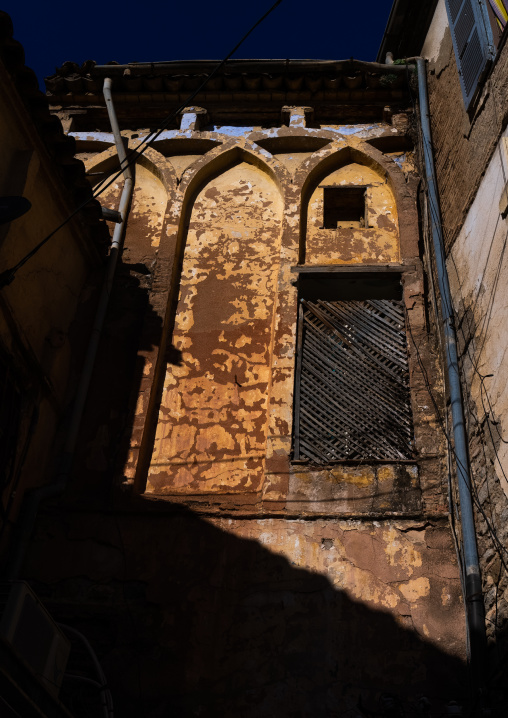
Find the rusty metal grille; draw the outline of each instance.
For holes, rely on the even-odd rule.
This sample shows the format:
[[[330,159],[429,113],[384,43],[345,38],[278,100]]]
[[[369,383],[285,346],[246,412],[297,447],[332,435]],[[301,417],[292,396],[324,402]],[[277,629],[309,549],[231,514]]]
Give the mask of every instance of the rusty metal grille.
[[[295,400],[295,433],[294,458],[324,464],[336,461],[357,459],[398,460],[411,458],[413,433],[409,386],[409,379],[403,302],[396,300],[305,301],[300,301],[297,355],[297,370]]]

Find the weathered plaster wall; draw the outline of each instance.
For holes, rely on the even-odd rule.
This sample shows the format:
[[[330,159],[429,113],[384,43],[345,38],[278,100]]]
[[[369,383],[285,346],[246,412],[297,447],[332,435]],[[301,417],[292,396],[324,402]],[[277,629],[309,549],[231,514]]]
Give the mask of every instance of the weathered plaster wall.
[[[200,158],[200,155],[192,154],[186,155],[177,155],[169,156],[168,158],[174,168],[177,175],[180,178],[187,168],[195,161]]]
[[[435,63],[440,53],[448,25],[448,18],[446,9],[445,0],[439,0],[436,7],[424,44],[421,51],[421,55],[427,59],[430,63]]]
[[[354,162],[333,172],[323,179],[315,190],[309,202],[307,237],[305,254],[306,262],[313,264],[381,263],[398,262],[400,258],[398,235],[397,213],[393,194],[385,179],[370,168]],[[359,229],[340,227],[336,229],[323,229],[323,186],[344,186],[366,185],[367,223],[366,227]]]
[[[273,155],[278,161],[282,162],[287,169],[293,174],[298,168],[305,159],[309,158],[312,154],[312,152],[292,152],[288,153],[277,153]]]
[[[136,192],[127,230],[121,270],[125,277],[115,291],[123,316],[122,340],[135,335],[138,345],[136,368],[124,374],[113,414],[94,421],[83,462],[89,472],[95,466],[98,484],[104,484],[106,446],[122,428],[130,449],[119,453],[118,470],[126,487],[136,478],[136,491],[144,491],[148,465],[138,461],[140,449],[151,466],[146,496],[166,496],[194,502],[198,497],[229,506],[292,512],[365,514],[382,511],[439,513],[443,508],[440,449],[436,445],[436,420],[413,349],[409,343],[417,452],[426,458],[400,473],[396,467],[366,467],[340,473],[290,466],[298,275],[290,271],[299,260],[301,194],[310,172],[319,172],[323,162],[334,169],[330,176],[369,184],[370,223],[386,225],[362,231],[384,236],[393,248],[392,260],[407,263],[403,281],[408,317],[429,375],[439,381],[425,323],[423,285],[415,236],[414,167],[405,152],[380,153],[362,142],[358,135],[376,138],[385,126],[336,126],[337,142],[326,132],[293,127],[254,133],[251,138],[272,148],[318,146],[318,151],[272,154],[242,139],[232,139],[221,145],[211,133],[168,132],[156,144],[166,156],[151,150],[150,168],[137,168]],[[255,386],[251,377],[245,386],[242,376],[255,341],[256,359],[266,378]],[[171,257],[183,242],[181,295],[172,308],[170,288],[179,272]],[[87,169],[95,174],[114,160],[114,147],[87,160]],[[206,178],[187,221],[183,219],[190,188],[200,173]],[[83,148],[103,147],[105,140],[100,133],[78,133]],[[160,364],[165,385],[160,412],[154,383],[155,367]],[[197,158],[185,168],[177,189],[173,157]],[[233,233],[244,234],[245,227],[253,236],[262,229],[262,241],[243,244]],[[266,173],[270,173],[287,193],[282,231],[280,191]],[[127,348],[117,341],[115,366],[126,365]],[[395,191],[403,208],[400,250]],[[320,264],[337,264],[336,257],[322,249]],[[244,146],[252,160],[238,164],[237,149]],[[120,184],[104,200],[108,206],[116,206]],[[157,425],[154,454],[148,432],[150,421]],[[162,219],[163,205],[170,186],[174,194]],[[260,203],[251,200],[262,185],[266,198]],[[161,335],[162,321],[169,329],[167,350]],[[243,494],[243,500],[227,498],[232,489]],[[131,409],[122,408],[130,389],[132,393]],[[278,208],[266,216],[265,199]],[[200,149],[201,155],[186,154],[186,146]],[[242,182],[250,182],[252,189],[242,193]],[[314,203],[307,190],[302,203]],[[255,449],[246,449],[256,433]],[[217,188],[221,196],[206,197]],[[107,392],[106,379],[98,396]],[[268,329],[273,318],[273,340]],[[370,254],[365,263],[376,263]],[[236,168],[228,170],[235,156]],[[150,211],[156,215],[146,224]],[[191,222],[188,235],[184,223]],[[175,316],[175,328],[168,316]]]
[[[498,438],[506,436],[508,429],[508,392],[505,378],[508,372],[508,361],[505,338],[505,320],[508,308],[508,293],[503,280],[508,264],[506,253],[506,239],[508,231],[508,219],[499,212],[499,201],[508,180],[508,156],[501,142],[497,147],[448,259],[447,264],[456,311],[461,320],[458,333],[464,348],[463,360],[469,387],[469,395],[476,407],[475,413],[481,423],[486,417],[495,422],[494,433]],[[504,442],[500,441],[498,449],[500,464],[496,468],[504,491],[508,496],[508,481],[504,475],[508,470],[508,450]]]
[[[36,358],[41,362],[48,334],[52,329],[63,333],[63,352],[70,350],[65,339],[68,327],[75,313],[80,291],[93,263],[94,249],[86,247],[77,227],[70,224],[62,230],[40,255],[20,270],[17,280],[2,290],[3,298],[16,324],[23,328],[24,338]],[[48,158],[32,139],[14,111],[0,113],[0,131],[4,139],[0,151],[0,192],[7,195],[19,194],[27,198],[33,206],[24,216],[0,228],[2,242],[1,251],[2,270],[12,266],[18,261],[65,218],[68,205],[62,196],[62,191]],[[52,372],[51,381],[56,384],[60,400],[65,389],[65,372],[61,366],[61,371]]]
[[[279,263],[282,205],[280,194],[273,182],[261,169],[243,162],[228,170],[203,188],[195,200],[188,230],[173,340],[174,347],[183,353],[180,365],[168,367],[147,491],[164,492],[165,488],[182,492],[257,490],[262,480],[266,442],[267,407],[270,382],[271,348],[274,314],[275,285]]]
[[[461,703],[467,696],[465,685],[460,681],[465,641],[456,562],[447,523],[412,521],[373,522],[200,519],[190,513],[110,516],[84,513],[49,515],[41,522],[26,573],[56,617],[85,631],[97,651],[115,698],[115,710],[127,718],[138,715],[157,716],[173,711],[183,716],[213,715],[246,717],[360,715],[365,711],[380,712],[382,694],[391,693],[409,714],[417,710],[417,701],[423,693],[438,714],[444,711],[444,703],[453,698]]]
[[[447,265],[451,286],[459,344],[473,481],[475,515],[486,612],[486,627],[490,642],[490,663],[486,674],[491,698],[504,708],[505,700],[502,695],[507,654],[508,602],[506,560],[508,499],[506,436],[508,403],[506,394],[505,325],[507,298],[502,280],[506,267],[505,249],[508,224],[505,216],[501,216],[499,203],[508,175],[508,163],[501,150],[502,136],[506,136],[508,58],[506,44],[499,50],[493,67],[482,87],[481,95],[468,116],[464,107],[444,2],[440,1],[422,52],[428,59],[431,119],[444,231],[448,255]]]
[[[148,162],[146,166],[138,163],[134,167],[135,184],[127,222],[121,258],[117,266],[116,277],[96,363],[97,368],[91,386],[82,427],[72,489],[87,497],[110,490],[114,472],[111,447],[115,447],[114,456],[122,470],[128,460],[127,447],[132,435],[136,415],[145,415],[148,403],[143,389],[143,377],[149,370],[159,342],[153,335],[159,333],[161,324],[150,301],[154,269],[159,255],[168,198],[168,180],[157,166]],[[113,148],[88,159],[86,167],[90,173],[105,171],[114,167],[116,152]],[[120,178],[101,195],[103,205],[111,209],[118,208],[124,180]],[[101,180],[101,175],[90,174],[96,179]],[[148,327],[151,337],[143,333]]]

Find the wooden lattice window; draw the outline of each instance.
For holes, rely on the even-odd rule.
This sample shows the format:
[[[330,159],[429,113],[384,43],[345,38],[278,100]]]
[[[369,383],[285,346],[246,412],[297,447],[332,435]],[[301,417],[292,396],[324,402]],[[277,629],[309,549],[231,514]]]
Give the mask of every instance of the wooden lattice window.
[[[294,460],[306,460],[321,465],[344,460],[402,460],[411,458],[413,433],[405,326],[404,304],[396,299],[337,300],[300,299],[299,314],[294,429]]]

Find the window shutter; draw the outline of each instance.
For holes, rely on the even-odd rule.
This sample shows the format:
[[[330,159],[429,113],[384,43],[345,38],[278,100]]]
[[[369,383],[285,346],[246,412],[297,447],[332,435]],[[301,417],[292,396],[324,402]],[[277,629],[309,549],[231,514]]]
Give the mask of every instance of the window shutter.
[[[451,32],[464,100],[467,110],[476,92],[478,82],[491,56],[491,51],[489,45],[492,45],[492,38],[487,34],[491,29],[487,30],[482,7],[478,0],[445,0],[447,9]]]
[[[343,460],[400,460],[411,458],[413,434],[405,328],[404,305],[400,300],[385,300],[311,301],[301,300],[299,323],[296,396],[295,407],[295,459],[305,459],[320,465]]]

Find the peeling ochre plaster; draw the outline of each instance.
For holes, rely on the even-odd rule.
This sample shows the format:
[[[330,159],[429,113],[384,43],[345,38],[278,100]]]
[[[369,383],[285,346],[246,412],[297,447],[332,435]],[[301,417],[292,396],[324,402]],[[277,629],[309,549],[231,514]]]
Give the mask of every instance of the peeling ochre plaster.
[[[182,353],[181,365],[170,365],[167,371],[147,489],[147,493],[188,492],[257,489],[262,481],[266,441],[266,432],[275,291],[279,265],[282,203],[278,190],[268,176],[258,168],[243,162],[226,171],[203,188],[194,203],[187,236],[173,342]]]
[[[200,159],[201,155],[199,154],[190,154],[188,155],[177,155],[167,156],[168,161],[169,161],[175,170],[176,173],[179,179],[188,167],[196,160]]]
[[[167,193],[159,179],[143,166],[139,165],[136,168],[136,180],[131,209],[131,215],[136,216],[138,220],[146,222],[146,231],[152,247],[158,247],[160,243],[160,237],[165,210],[167,202]]]
[[[275,154],[274,156],[277,160],[281,161],[288,170],[292,173],[296,171],[303,161],[312,155],[312,152],[293,152],[289,153],[285,153]]]

